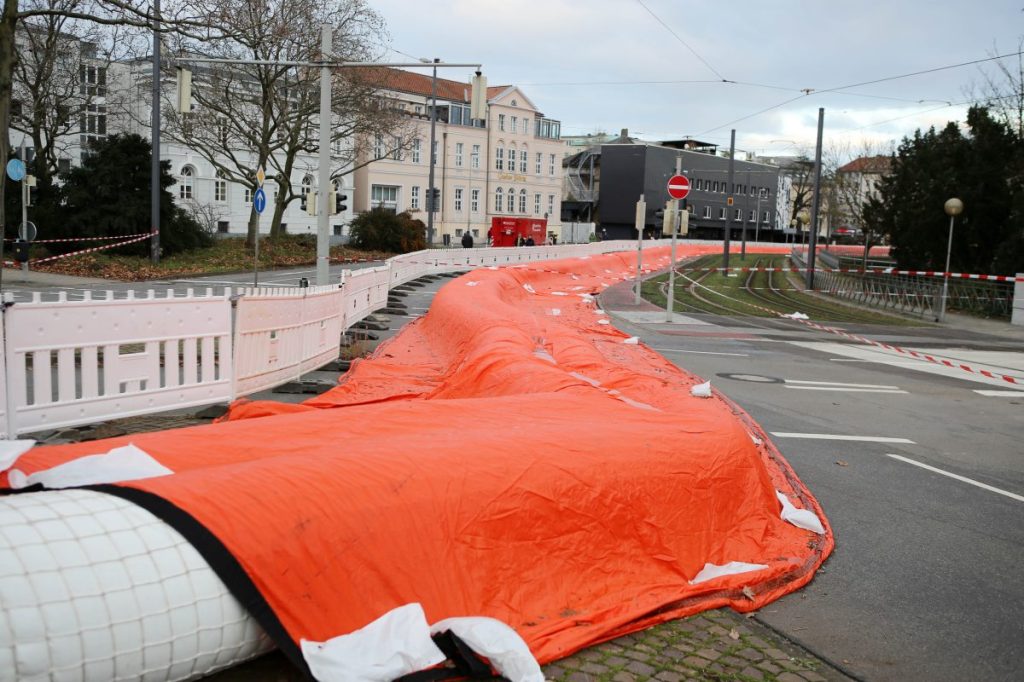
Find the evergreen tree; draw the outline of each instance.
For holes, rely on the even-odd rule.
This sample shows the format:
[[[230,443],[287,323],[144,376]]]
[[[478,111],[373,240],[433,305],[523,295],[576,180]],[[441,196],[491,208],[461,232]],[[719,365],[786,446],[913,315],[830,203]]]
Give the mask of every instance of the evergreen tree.
[[[944,270],[947,251],[949,220],[942,209],[946,200],[956,196],[965,203],[964,213],[956,219],[950,265],[952,271],[1004,274],[1024,270],[1024,202],[1022,182],[1023,142],[1004,123],[994,120],[986,109],[976,106],[968,112],[966,136],[954,122],[941,130],[917,131],[912,138],[904,138],[895,155],[891,173],[880,183],[879,200],[871,202],[865,211],[869,228],[889,235],[895,257],[901,268]]]
[[[150,175],[151,153],[150,143],[139,135],[123,134],[111,136],[92,145],[90,154],[83,163],[66,174],[61,192],[61,220],[53,231],[55,236],[70,238],[134,235],[150,231]],[[176,182],[170,174],[170,163],[164,160],[161,164],[161,180],[160,215],[161,225],[160,244],[164,255],[209,245],[213,237],[185,211],[174,204],[172,194],[167,189]],[[118,249],[121,254],[145,255],[149,254],[150,244],[146,239]]]

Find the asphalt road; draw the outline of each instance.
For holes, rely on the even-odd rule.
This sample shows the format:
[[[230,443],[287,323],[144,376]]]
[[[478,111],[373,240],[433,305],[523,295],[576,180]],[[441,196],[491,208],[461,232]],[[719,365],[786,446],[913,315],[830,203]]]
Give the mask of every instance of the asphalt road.
[[[682,324],[618,324],[680,366],[703,377],[749,412],[763,427],[821,503],[835,531],[836,551],[809,586],[764,608],[757,618],[853,675],[866,680],[1020,680],[1024,672],[1024,474],[1024,385],[1017,394],[1002,394],[1013,385],[986,380],[959,369],[936,375],[926,363],[872,354],[869,347],[793,323],[694,315]],[[1024,379],[1024,328],[995,334],[948,327],[916,329],[859,326],[848,331],[901,346],[936,349],[967,364],[987,363],[992,369]]]

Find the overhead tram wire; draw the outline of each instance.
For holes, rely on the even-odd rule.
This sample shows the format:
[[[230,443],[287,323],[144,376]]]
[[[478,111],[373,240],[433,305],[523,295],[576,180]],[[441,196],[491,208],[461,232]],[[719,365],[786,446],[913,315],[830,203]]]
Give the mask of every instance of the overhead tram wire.
[[[685,41],[641,0],[635,0],[637,2],[681,44],[689,50],[693,55],[719,78],[723,82],[730,82],[702,56],[692,47]]]

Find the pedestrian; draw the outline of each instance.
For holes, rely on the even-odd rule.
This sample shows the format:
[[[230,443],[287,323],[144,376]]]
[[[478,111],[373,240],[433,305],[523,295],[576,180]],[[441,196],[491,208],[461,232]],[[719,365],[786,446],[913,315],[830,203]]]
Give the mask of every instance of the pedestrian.
[[[470,231],[467,229],[462,238],[461,244],[465,248],[472,248],[474,244],[474,240]]]
[[[528,236],[525,242],[526,247],[527,246],[534,246],[535,242],[532,235],[531,235],[529,236]]]

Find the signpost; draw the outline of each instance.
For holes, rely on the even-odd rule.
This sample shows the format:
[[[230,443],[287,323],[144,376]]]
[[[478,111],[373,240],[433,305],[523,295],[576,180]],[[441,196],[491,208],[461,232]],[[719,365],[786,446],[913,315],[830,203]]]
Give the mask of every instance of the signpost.
[[[258,285],[258,269],[260,216],[265,209],[267,201],[265,192],[262,186],[265,179],[265,173],[262,166],[256,171],[256,178],[258,186],[253,196],[253,207],[256,213],[256,226],[254,244],[254,287]]]
[[[19,182],[26,176],[26,167],[24,162],[21,159],[15,158],[9,160],[6,167],[7,176],[14,182]]]
[[[690,180],[681,173],[682,158],[677,155],[674,175],[668,180],[667,189],[673,200],[669,209],[674,214],[678,210],[680,201],[684,200],[688,195],[690,190]],[[681,215],[673,215],[671,234],[671,258],[666,307],[666,322],[672,323],[673,319],[675,274],[676,260],[676,245],[677,231],[681,222]]]
[[[642,260],[642,247],[643,231],[646,220],[646,202],[642,193],[636,205],[635,226],[638,233],[638,244],[636,277],[635,288],[635,302],[638,306],[641,302],[641,282]]]

